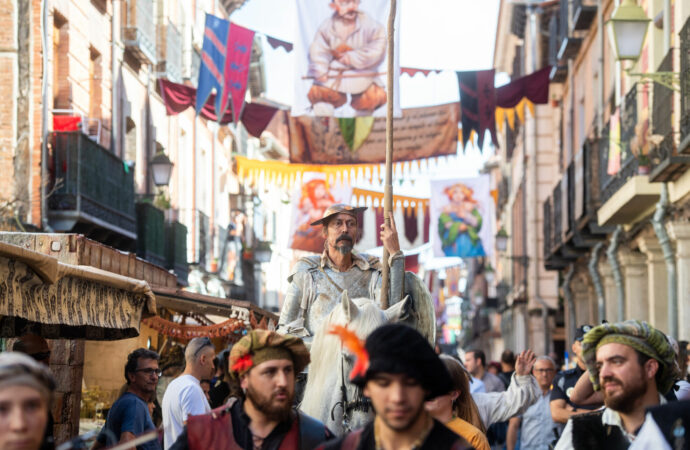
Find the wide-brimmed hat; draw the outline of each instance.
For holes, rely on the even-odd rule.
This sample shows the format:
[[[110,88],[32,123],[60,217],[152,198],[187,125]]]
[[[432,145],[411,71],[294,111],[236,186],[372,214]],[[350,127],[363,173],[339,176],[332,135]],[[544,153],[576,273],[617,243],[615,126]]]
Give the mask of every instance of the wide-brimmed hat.
[[[334,204],[328,207],[324,213],[322,218],[310,224],[312,226],[314,226],[322,224],[326,224],[331,217],[338,214],[343,213],[350,215],[356,218],[357,214],[367,209],[367,207],[355,207],[347,204],[337,203],[339,204]]]
[[[384,325],[373,331],[366,340],[365,348],[369,358],[368,366],[365,372],[354,377],[351,381],[362,388],[376,373],[404,374],[416,380],[430,393],[426,397],[430,399],[449,393],[453,388],[451,378],[444,364],[425,338],[418,331],[406,325],[397,323]]]

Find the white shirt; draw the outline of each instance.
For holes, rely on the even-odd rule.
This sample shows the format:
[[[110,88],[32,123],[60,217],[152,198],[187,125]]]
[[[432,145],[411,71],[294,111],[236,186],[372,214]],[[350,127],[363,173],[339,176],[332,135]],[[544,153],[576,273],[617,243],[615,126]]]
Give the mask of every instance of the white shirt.
[[[541,394],[541,390],[535,378],[531,375],[519,375],[513,374],[510,385],[506,391],[498,393],[483,393],[479,392],[471,394],[478,408],[480,417],[487,429],[493,423],[506,421],[510,418],[523,413],[533,404],[537,401]]]
[[[628,450],[642,450],[646,449],[665,450],[673,450],[666,440],[666,439],[651,414],[647,412],[645,421],[636,438],[632,443]]]
[[[603,412],[601,418],[603,425],[610,425],[619,427],[625,439],[632,443],[635,439],[635,436],[627,432],[623,425],[622,420],[618,412],[612,409],[606,407]],[[572,440],[572,418],[568,420],[568,421],[563,431],[555,448],[555,450],[566,450],[573,449]],[[667,402],[665,398],[661,395],[659,395],[659,404],[666,404]]]
[[[167,450],[174,444],[178,437],[182,433],[186,420],[189,415],[199,415],[207,413],[211,411],[210,407],[198,379],[191,375],[182,375],[171,382],[168,386],[163,398],[162,410],[164,431],[164,449]]]

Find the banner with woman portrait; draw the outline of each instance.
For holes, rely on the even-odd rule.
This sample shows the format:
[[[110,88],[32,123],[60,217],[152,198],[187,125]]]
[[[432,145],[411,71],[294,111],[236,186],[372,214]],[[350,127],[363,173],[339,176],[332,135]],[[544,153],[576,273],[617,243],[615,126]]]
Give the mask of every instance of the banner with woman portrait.
[[[322,234],[322,225],[310,226],[313,222],[322,218],[326,209],[334,203],[350,203],[352,191],[350,187],[338,184],[330,185],[323,174],[309,173],[303,175],[301,185],[297,184],[294,189],[291,202],[292,208],[292,217],[290,231],[289,247],[296,250],[308,251],[319,254],[323,252],[325,240]]]
[[[483,175],[475,178],[440,180],[431,181],[430,213],[431,217],[430,238],[435,256],[444,257],[456,257],[467,258],[489,256],[493,253],[494,243],[494,225],[493,221],[495,205],[490,192],[490,181],[488,175]]]
[[[297,32],[295,44],[295,94],[291,115],[350,117],[363,116],[386,116],[387,93],[386,89],[387,71],[387,23],[390,5],[390,0],[297,0]],[[400,114],[398,81],[400,72],[399,48],[395,48],[394,65],[394,98],[392,99],[396,116]],[[400,9],[398,5],[395,26],[395,46],[399,47]]]

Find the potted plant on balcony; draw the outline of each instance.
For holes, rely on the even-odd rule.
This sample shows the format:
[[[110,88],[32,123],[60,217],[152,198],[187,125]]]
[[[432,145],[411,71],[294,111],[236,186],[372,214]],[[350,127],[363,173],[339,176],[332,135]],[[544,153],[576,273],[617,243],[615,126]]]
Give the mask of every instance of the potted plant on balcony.
[[[645,119],[635,126],[635,135],[630,142],[630,149],[633,155],[638,160],[638,168],[637,173],[640,175],[648,175],[650,172],[654,153],[664,139],[664,136],[652,133],[649,126],[649,119]]]

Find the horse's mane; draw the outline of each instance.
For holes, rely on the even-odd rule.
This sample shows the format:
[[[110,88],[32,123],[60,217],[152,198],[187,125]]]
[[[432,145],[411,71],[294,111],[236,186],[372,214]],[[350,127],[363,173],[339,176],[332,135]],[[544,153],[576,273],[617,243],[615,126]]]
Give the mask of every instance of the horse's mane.
[[[386,322],[385,313],[369,298],[356,298],[351,301],[356,307],[356,311],[351,312],[352,316],[350,321],[348,322],[342,303],[338,304],[324,320],[314,336],[311,347],[311,361],[309,369],[310,374],[323,374],[340,369],[341,344],[337,336],[327,334],[333,325],[346,325],[362,339],[377,327]],[[319,377],[309,376],[306,389],[315,389],[313,398],[325,398],[324,396],[340,395],[340,392],[323,392],[331,388],[323,383],[323,378]],[[349,373],[345,373],[345,377],[349,377]]]

